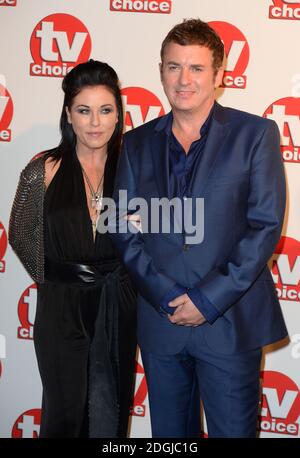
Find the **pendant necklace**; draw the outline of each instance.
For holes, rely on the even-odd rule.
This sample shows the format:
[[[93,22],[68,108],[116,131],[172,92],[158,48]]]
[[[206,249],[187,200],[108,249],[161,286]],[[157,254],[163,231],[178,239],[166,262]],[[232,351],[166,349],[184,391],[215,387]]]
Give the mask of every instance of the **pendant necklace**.
[[[96,233],[98,220],[102,206],[103,196],[103,187],[101,186],[103,181],[104,173],[103,173],[96,190],[95,192],[90,181],[87,174],[82,166],[81,167],[82,171],[90,191],[90,204],[93,209],[95,209],[95,217],[94,221],[92,218],[92,225],[94,240]]]

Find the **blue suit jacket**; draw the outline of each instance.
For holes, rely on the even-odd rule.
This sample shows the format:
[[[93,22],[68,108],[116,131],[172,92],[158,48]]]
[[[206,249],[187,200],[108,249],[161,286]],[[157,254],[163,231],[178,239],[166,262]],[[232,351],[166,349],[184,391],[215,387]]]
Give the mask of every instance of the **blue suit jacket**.
[[[285,183],[278,129],[273,121],[230,108],[225,108],[216,103],[212,121],[203,155],[191,183],[191,196],[204,198],[204,239],[200,244],[186,245],[186,234],[111,233],[113,240],[139,292],[138,305],[138,339],[140,347],[158,354],[174,354],[181,350],[191,332],[199,333],[199,329],[171,324],[166,316],[159,313],[159,307],[164,296],[176,283],[188,288],[198,287],[219,312],[220,316],[213,324],[206,323],[201,326],[208,345],[216,351],[228,354],[252,349],[283,339],[287,333],[273,281],[267,265],[280,236],[285,208]],[[118,200],[118,190],[127,190],[129,199],[141,197],[149,201],[151,197],[170,197],[168,187],[169,176],[167,135],[165,129],[170,114],[152,121],[125,134],[116,178],[115,199],[122,212],[127,211]]]

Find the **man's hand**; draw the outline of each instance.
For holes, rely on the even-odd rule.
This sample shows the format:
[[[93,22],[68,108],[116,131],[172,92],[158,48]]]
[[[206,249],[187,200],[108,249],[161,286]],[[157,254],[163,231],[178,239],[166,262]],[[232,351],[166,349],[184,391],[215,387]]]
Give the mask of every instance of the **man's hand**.
[[[124,219],[126,219],[131,222],[131,223],[138,231],[142,233],[143,232],[142,227],[141,218],[139,214],[131,214],[124,216]]]
[[[173,315],[168,314],[168,318],[171,323],[179,325],[190,326],[198,326],[204,323],[206,320],[204,317],[191,300],[187,294],[179,296],[167,304],[171,307],[177,307]]]

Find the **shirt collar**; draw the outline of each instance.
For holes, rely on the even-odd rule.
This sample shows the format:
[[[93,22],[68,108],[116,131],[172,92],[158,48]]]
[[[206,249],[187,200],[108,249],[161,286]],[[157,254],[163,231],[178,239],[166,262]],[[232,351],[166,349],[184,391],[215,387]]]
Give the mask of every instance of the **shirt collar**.
[[[200,137],[204,136],[208,131],[211,124],[211,122],[215,108],[216,103],[215,101],[210,111],[208,116],[203,124],[200,129]],[[172,112],[171,111],[170,116],[168,122],[166,125],[165,130],[167,136],[170,136],[172,132],[173,116]]]

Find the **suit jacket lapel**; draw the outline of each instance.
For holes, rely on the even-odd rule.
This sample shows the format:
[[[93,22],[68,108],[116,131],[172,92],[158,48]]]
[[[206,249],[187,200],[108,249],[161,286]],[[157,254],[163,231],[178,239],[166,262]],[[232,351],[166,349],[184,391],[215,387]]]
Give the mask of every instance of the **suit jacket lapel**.
[[[225,109],[217,103],[216,104],[204,151],[199,164],[193,173],[190,191],[189,195],[196,197],[201,196],[212,172],[218,156],[220,155],[225,143],[225,141],[230,130],[228,117]],[[169,113],[168,115],[162,117],[157,123],[151,144],[151,150],[155,176],[160,197],[166,197],[170,200],[169,179],[169,148],[168,137],[165,130],[168,123],[173,114]],[[196,206],[194,200],[192,207]],[[191,209],[187,211],[190,213]]]
[[[151,145],[151,150],[154,168],[154,172],[160,197],[165,197],[170,198],[169,191],[169,148],[168,137],[165,131],[168,122],[170,122],[170,117],[173,116],[169,113],[168,115],[162,117],[158,122],[156,126],[155,131]]]
[[[201,156],[199,165],[194,172],[191,185],[191,195],[196,196],[201,195],[207,184],[217,159],[223,149],[226,138],[230,130],[228,117],[225,108],[216,103],[211,124],[206,142],[205,148],[202,156]]]

